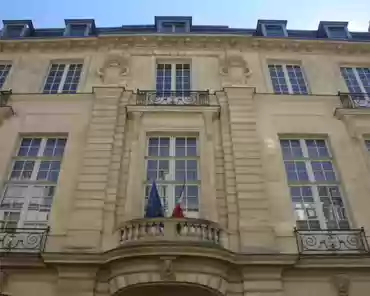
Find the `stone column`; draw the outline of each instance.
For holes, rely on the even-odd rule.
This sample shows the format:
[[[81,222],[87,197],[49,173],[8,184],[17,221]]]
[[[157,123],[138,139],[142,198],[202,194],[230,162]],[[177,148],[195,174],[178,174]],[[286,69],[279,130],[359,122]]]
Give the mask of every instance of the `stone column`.
[[[108,178],[112,178],[110,171],[115,162],[119,162],[119,155],[112,153],[117,152],[116,133],[116,128],[119,112],[118,112],[120,100],[123,92],[123,88],[113,87],[100,87],[94,89],[94,100],[90,122],[87,130],[84,150],[80,172],[77,183],[74,202],[69,219],[66,248],[68,249],[91,250],[100,250],[101,246],[101,233],[103,229],[103,218],[106,199],[107,189],[114,191]]]
[[[96,280],[97,268],[94,267],[90,268],[68,267],[64,267],[58,266],[58,278],[56,295],[59,296],[95,296],[95,286]]]
[[[260,140],[258,136],[254,102],[253,103],[254,88],[243,86],[225,87],[225,91],[227,98],[227,102],[223,101],[222,107],[225,113],[222,125],[229,125],[231,138],[229,143],[223,144],[231,151],[225,152],[225,166],[230,172],[225,182],[229,183],[229,188],[231,196],[229,206],[233,212],[238,213],[239,228],[241,244],[241,251],[264,252],[271,252],[274,248],[274,242],[275,236],[269,220],[269,210],[268,199],[265,193],[262,165]],[[236,191],[236,203],[234,200],[235,189]],[[234,189],[231,185],[236,185]],[[223,140],[227,141],[227,137]]]

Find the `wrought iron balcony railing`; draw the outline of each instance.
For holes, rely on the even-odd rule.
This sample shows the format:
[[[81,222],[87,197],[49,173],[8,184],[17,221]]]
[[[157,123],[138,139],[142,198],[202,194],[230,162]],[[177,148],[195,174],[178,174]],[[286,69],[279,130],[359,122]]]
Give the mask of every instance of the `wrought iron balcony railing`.
[[[184,241],[206,243],[210,243],[216,245],[222,245],[222,236],[223,234],[221,229],[217,224],[207,220],[190,218],[183,218],[179,219],[171,218],[159,218],[149,219],[143,218],[145,219],[139,219],[128,221],[120,228],[120,244],[124,244],[136,242],[171,241],[175,242],[178,241]]]
[[[370,94],[368,93],[343,93],[339,92],[339,95],[343,108],[355,109],[356,108],[370,108]]]
[[[205,106],[209,105],[209,91],[146,91],[138,90],[136,104],[139,105],[192,105]]]
[[[39,253],[43,252],[46,242],[49,230],[48,228],[44,229],[18,228],[11,228],[1,229],[0,227],[0,252],[18,252],[35,253]]]
[[[370,252],[365,233],[364,228],[356,229],[338,230],[340,229],[326,230],[298,230],[295,228],[294,230],[296,237],[298,248],[300,254],[316,254],[339,253],[350,253],[348,254],[366,253]]]

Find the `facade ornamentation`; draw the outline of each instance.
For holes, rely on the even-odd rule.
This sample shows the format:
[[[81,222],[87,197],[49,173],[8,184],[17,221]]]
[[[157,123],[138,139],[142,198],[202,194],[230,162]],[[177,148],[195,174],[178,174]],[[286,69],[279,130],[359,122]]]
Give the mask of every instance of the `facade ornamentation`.
[[[348,276],[344,274],[340,274],[333,276],[332,280],[338,296],[349,296],[350,280]]]
[[[98,74],[104,84],[113,85],[118,85],[126,87],[127,85],[127,77],[130,71],[130,57],[128,54],[118,53],[109,53],[104,62],[102,67],[98,70]]]
[[[243,85],[247,85],[247,79],[251,76],[252,72],[249,68],[247,63],[243,56],[239,53],[235,53],[227,54],[225,53],[224,57],[221,57],[220,62],[220,73],[222,76],[222,81],[223,86]]]
[[[177,258],[173,257],[164,257],[160,259],[162,260],[161,267],[161,272],[160,274],[161,280],[166,281],[174,281],[175,279],[175,274],[173,268],[173,260]]]

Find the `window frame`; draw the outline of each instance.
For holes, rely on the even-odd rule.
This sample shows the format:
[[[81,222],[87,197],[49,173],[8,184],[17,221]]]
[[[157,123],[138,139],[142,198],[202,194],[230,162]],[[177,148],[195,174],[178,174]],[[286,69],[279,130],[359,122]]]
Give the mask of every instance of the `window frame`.
[[[200,142],[199,135],[195,133],[182,133],[178,134],[166,133],[151,133],[146,135],[146,142],[144,158],[145,166],[144,195],[144,212],[146,207],[147,197],[149,195],[153,180],[148,178],[148,160],[168,160],[168,172],[164,178],[155,180],[157,187],[161,197],[162,204],[163,206],[163,199],[161,195],[161,186],[166,186],[167,196],[167,216],[170,217],[175,206],[179,196],[176,196],[176,187],[181,187],[195,186],[198,188],[197,199],[197,211],[188,211],[187,207],[188,200],[183,198],[182,202],[182,206],[185,216],[192,218],[199,218],[201,202],[200,203],[201,187],[200,156]],[[191,161],[196,161],[197,165],[196,175],[197,173],[197,180],[188,180],[187,177],[183,180],[176,180],[176,161],[180,160]],[[196,156],[176,156],[176,139],[180,138],[195,138],[196,142]],[[169,138],[169,152],[168,156],[149,156],[149,140],[155,138]],[[189,170],[186,169],[181,172],[189,173]],[[161,171],[158,166],[156,170],[157,173]]]
[[[87,23],[69,23],[66,28],[65,33],[64,35],[70,37],[74,37],[78,38],[79,37],[83,37],[88,36],[91,29],[91,25]],[[83,35],[72,35],[73,27],[74,26],[83,26],[85,27]]]
[[[177,61],[173,61],[157,60],[156,63],[155,70],[155,74],[156,88],[155,86],[156,91],[159,91],[157,88],[158,69],[158,65],[171,65],[171,89],[169,90],[165,90],[165,88],[161,89],[160,91],[165,92],[163,91],[174,92],[178,91],[181,92],[188,92],[192,91],[192,65],[190,61],[185,61],[181,60]],[[176,77],[177,79],[176,73],[177,69],[177,65],[189,65],[189,89],[184,90],[186,89],[177,90],[176,87]]]
[[[53,60],[55,61],[51,61],[47,70],[43,85],[41,90],[42,94],[75,94],[79,92],[79,87],[80,89],[81,82],[84,76],[84,69],[85,65],[84,61],[80,60],[65,61],[63,60]],[[58,91],[55,93],[50,91],[46,92],[45,89],[47,82],[48,77],[49,79],[50,72],[53,65],[64,65],[65,67],[63,71],[63,74],[59,84]],[[63,89],[65,84],[69,69],[71,65],[81,65],[81,69],[80,76],[75,92],[63,92]]]
[[[17,148],[13,154],[11,164],[8,171],[8,176],[0,196],[0,206],[3,205],[4,200],[9,198],[12,205],[15,201],[11,199],[19,198],[22,203],[20,207],[0,208],[1,220],[0,230],[7,229],[7,222],[15,222],[12,220],[7,220],[8,214],[19,214],[16,223],[16,228],[46,228],[50,222],[49,218],[58,185],[60,173],[62,172],[62,163],[65,153],[67,142],[67,136],[63,135],[25,135],[19,138]],[[59,162],[58,175],[56,180],[38,179],[38,175],[41,171],[45,171],[40,168],[41,163],[52,162],[55,161]],[[12,179],[12,174],[14,170],[16,162],[23,162],[28,161],[33,162],[32,171],[30,177],[25,179]],[[64,139],[63,153],[59,156],[44,156],[47,146],[48,139]],[[37,155],[18,155],[23,146],[21,145],[24,139],[41,139],[40,144],[37,148]],[[47,220],[27,220],[27,215],[31,212],[36,212],[40,213],[46,213]],[[21,195],[16,197],[6,196],[8,189],[15,187],[22,191]],[[34,196],[35,190],[43,187],[47,191],[51,189],[52,195],[38,196]],[[33,211],[30,207],[35,199],[43,199],[43,203],[37,203],[38,209]],[[49,167],[48,172],[51,172],[51,167]],[[51,200],[50,204],[45,201]],[[54,146],[54,149],[58,146]]]
[[[266,24],[262,24],[262,32],[265,37],[286,37],[288,36],[287,32],[286,27],[284,24],[276,23],[264,23]],[[282,35],[269,35],[269,28],[267,27],[271,27],[272,26],[280,27],[280,28],[282,31]]]
[[[325,25],[325,30],[328,37],[329,38],[331,39],[342,40],[351,38],[351,35],[347,28],[347,26],[341,25]],[[337,28],[342,28],[345,35],[344,37],[333,37],[332,32],[333,29],[339,29]]]
[[[274,94],[279,95],[308,95],[311,93],[310,90],[306,73],[305,74],[304,68],[302,64],[298,62],[289,62],[273,61],[273,60],[267,62],[267,74],[268,74],[271,87]],[[307,92],[308,93],[294,93],[291,81],[288,73],[287,66],[299,66],[300,70],[302,74]],[[281,66],[284,74],[284,79],[288,89],[288,93],[279,93],[275,91],[270,70],[270,66]]]
[[[327,221],[323,208],[323,202],[321,201],[321,197],[319,193],[319,187],[326,187],[328,191],[330,187],[336,187],[340,195],[339,195],[342,205],[339,209],[345,217],[347,219],[340,219],[336,216],[337,229],[346,229],[338,227],[341,220],[346,222],[351,230],[352,226],[352,220],[350,216],[349,209],[343,188],[339,172],[338,170],[332,154],[332,150],[329,142],[326,137],[295,137],[283,136],[279,138],[280,150],[282,154],[282,159],[284,166],[284,170],[289,191],[293,188],[297,188],[310,187],[313,201],[310,207],[299,208],[305,212],[305,220],[300,219],[296,212],[297,210],[290,191],[289,195],[296,223],[299,221],[306,221],[308,226],[310,221],[318,221],[321,230],[335,230],[332,228],[328,228]],[[288,177],[288,172],[285,166],[285,161],[304,162],[308,177],[308,181],[291,181]],[[316,180],[312,164],[315,162],[331,162],[332,170],[335,175],[335,181],[320,180]],[[325,141],[325,147],[328,153],[328,157],[317,157],[317,158],[310,156],[308,151],[307,140],[318,140]],[[300,157],[285,158],[283,152],[281,141],[299,141],[302,156]],[[314,209],[316,214],[316,219],[310,219],[308,215],[307,209]],[[309,227],[305,229],[300,230],[320,230],[318,229],[312,229]],[[333,206],[332,202],[329,206]],[[338,215],[337,211],[334,215]],[[331,200],[332,196],[330,196],[330,201]],[[303,202],[308,204],[308,202]]]
[[[10,61],[0,61],[0,66],[8,66],[9,68],[2,84],[0,84],[0,90],[4,90],[7,88],[3,86],[5,86],[7,85],[11,75],[11,73],[14,67],[13,63]],[[2,77],[4,77],[3,75]]]

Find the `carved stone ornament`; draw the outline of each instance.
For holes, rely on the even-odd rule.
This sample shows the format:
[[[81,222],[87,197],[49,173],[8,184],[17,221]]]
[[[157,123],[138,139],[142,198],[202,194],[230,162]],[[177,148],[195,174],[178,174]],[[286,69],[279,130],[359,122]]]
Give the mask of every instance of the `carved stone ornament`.
[[[173,268],[173,260],[176,258],[174,257],[165,257],[161,258],[162,262],[161,263],[161,270],[160,274],[161,280],[166,281],[174,281],[175,279],[175,274]]]
[[[223,86],[240,85],[247,85],[247,78],[251,76],[252,72],[249,68],[247,63],[243,56],[239,53],[234,53],[228,54],[224,53],[226,54],[220,58],[220,73],[223,77]]]
[[[104,62],[102,67],[98,70],[98,74],[104,84],[113,84],[125,86],[126,82],[122,77],[128,76],[130,68],[130,55],[121,53],[109,53]]]
[[[349,277],[343,274],[339,274],[332,277],[332,281],[336,290],[338,296],[349,296],[350,281]]]

